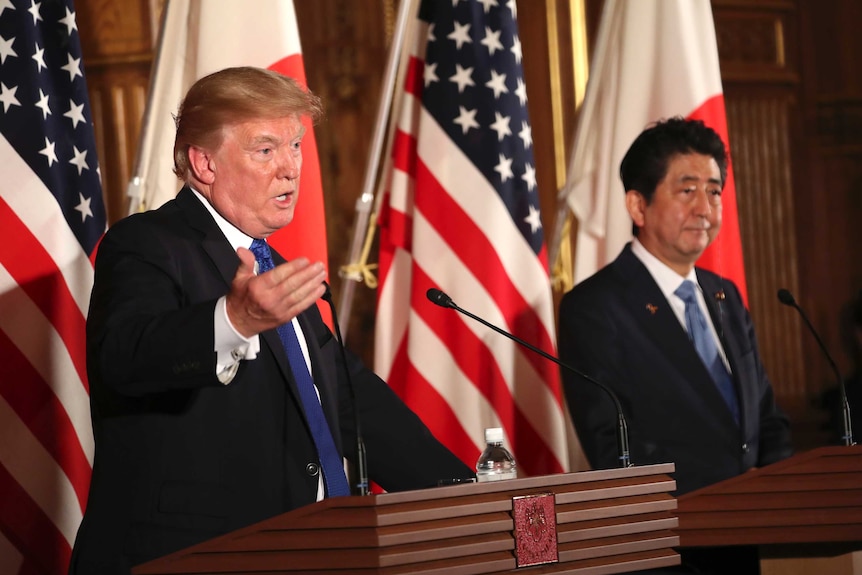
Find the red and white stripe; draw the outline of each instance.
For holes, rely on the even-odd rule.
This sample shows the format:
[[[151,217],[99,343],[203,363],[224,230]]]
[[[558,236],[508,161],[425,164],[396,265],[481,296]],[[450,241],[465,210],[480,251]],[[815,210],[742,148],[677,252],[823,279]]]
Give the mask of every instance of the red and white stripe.
[[[0,205],[0,438],[0,491],[3,495],[0,510],[0,570],[5,573],[28,572],[60,573],[66,571],[74,539],[86,505],[93,452],[85,352],[85,322],[93,276],[92,264],[67,225],[56,200],[4,138],[0,138],[0,154],[4,167],[4,182]]]
[[[545,250],[537,257],[526,242],[497,193],[467,157],[453,143],[421,106],[425,26],[420,25],[411,54],[393,149],[393,168],[380,216],[380,282],[376,328],[375,369],[422,418],[436,436],[467,464],[473,467],[484,445],[483,430],[488,427],[502,426],[523,476],[566,471],[568,464],[563,411],[557,366],[472,320],[432,304],[424,295],[429,287],[440,287],[460,306],[547,351],[555,350],[555,328]]]

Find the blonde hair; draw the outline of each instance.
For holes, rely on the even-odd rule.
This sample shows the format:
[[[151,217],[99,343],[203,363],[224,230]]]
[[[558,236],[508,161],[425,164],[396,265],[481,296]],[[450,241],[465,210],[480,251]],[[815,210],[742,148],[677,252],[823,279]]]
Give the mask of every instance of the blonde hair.
[[[201,78],[188,91],[175,118],[177,130],[174,147],[174,172],[181,180],[188,181],[191,173],[188,151],[191,146],[213,149],[221,144],[224,126],[256,119],[280,118],[289,116],[310,117],[315,123],[324,115],[320,99],[291,78],[270,70],[251,67],[236,67],[222,70]]]

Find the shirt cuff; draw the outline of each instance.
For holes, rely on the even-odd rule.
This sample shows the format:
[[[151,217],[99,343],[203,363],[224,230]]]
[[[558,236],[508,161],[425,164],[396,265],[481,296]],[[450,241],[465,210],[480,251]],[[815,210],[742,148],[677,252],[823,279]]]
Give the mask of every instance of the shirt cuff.
[[[237,331],[228,318],[226,307],[226,297],[222,296],[217,302],[214,311],[214,350],[217,354],[216,373],[218,380],[225,385],[229,384],[235,377],[241,360],[252,360],[256,358],[260,348],[259,335],[246,338]]]

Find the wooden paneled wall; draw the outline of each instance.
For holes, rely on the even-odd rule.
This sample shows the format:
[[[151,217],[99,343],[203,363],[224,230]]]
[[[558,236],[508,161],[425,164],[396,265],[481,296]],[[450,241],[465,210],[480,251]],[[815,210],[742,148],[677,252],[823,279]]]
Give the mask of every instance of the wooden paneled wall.
[[[132,171],[146,100],[146,96],[153,53],[154,21],[152,6],[145,0],[123,2],[115,0],[79,0],[76,4],[76,17],[82,45],[83,59],[88,85],[104,192],[107,204],[109,223],[127,214],[126,184]]]
[[[841,349],[838,326],[841,306],[862,286],[862,249],[857,226],[862,217],[862,35],[856,30],[862,19],[862,2],[850,0],[713,0],[737,187],[751,309],[765,359],[781,403],[791,413],[800,449],[825,441],[819,429],[825,415],[814,404],[821,391],[835,382],[828,365],[793,311],[776,302],[776,289],[785,287],[793,291],[845,371],[851,367]],[[317,0],[295,1],[309,86],[324,99],[328,115],[317,131],[326,199],[331,270],[346,262],[356,201],[364,175],[386,55],[399,0]],[[76,4],[104,184],[111,223],[126,214],[126,187],[133,165],[153,56],[153,38],[162,2],[158,0],[79,0]],[[590,40],[594,36],[603,0],[519,0],[519,12],[543,216],[548,231],[553,223],[556,191],[561,182],[560,160],[568,157],[575,117],[575,78],[584,71],[573,54],[572,23],[584,4]],[[359,286],[350,320],[349,345],[371,363],[374,292]],[[341,282],[332,277],[337,299]]]
[[[783,407],[789,411],[804,444],[818,441],[810,436],[818,431],[820,414],[808,409],[808,394],[801,345],[802,332],[798,314],[777,301],[777,290],[783,287],[798,295],[798,257],[795,227],[795,200],[793,191],[793,151],[791,145],[800,136],[799,108],[801,75],[796,50],[796,9],[791,1],[764,3],[753,2],[715,1],[714,14],[727,109],[730,144],[738,198],[739,216],[751,312],[761,344],[763,358]]]

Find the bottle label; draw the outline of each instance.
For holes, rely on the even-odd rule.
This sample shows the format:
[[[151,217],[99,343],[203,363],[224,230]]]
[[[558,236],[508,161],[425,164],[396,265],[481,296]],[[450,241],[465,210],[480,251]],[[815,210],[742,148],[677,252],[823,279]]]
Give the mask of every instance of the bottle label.
[[[498,481],[502,480],[517,479],[517,474],[515,470],[485,473],[479,471],[477,474],[477,482],[483,482]]]

